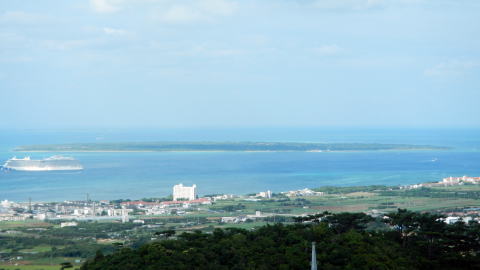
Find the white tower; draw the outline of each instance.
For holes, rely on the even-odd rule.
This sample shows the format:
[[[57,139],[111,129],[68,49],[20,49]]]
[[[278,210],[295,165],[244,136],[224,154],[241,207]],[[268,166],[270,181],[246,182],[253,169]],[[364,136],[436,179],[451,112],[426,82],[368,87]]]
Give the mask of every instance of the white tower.
[[[311,270],[317,270],[317,266],[316,249],[315,242],[312,242],[312,247],[311,264]]]
[[[126,209],[123,205],[121,213],[122,215],[122,223],[126,223],[129,222],[129,217],[127,209]]]

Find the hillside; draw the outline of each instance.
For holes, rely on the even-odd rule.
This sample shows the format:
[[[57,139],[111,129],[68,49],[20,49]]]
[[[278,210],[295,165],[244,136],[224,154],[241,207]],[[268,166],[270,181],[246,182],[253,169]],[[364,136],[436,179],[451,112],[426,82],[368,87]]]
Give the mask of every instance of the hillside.
[[[434,214],[423,214],[401,210],[395,213],[390,213],[384,221],[374,219],[362,213],[344,213],[334,214],[326,213],[297,219],[297,224],[287,226],[282,224],[268,225],[252,231],[240,229],[217,229],[210,233],[195,232],[182,234],[176,237],[165,233],[158,233],[159,240],[146,244],[137,249],[121,248],[111,255],[105,255],[99,252],[96,256],[81,267],[82,270],[163,269],[308,269],[310,264],[311,242],[317,242],[317,255],[319,269],[474,269],[480,267],[479,244],[480,227],[479,223],[448,225],[441,220],[441,216]]]

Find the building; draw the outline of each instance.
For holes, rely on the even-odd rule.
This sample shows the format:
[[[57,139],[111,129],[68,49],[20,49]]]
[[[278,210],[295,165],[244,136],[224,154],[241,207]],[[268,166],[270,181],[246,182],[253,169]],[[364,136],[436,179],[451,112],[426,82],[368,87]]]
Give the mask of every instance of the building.
[[[60,225],[61,228],[66,227],[74,227],[78,226],[78,223],[76,222],[62,222]]]
[[[257,195],[256,193],[256,197],[260,197],[270,199],[272,196],[272,192],[270,190],[266,190],[268,191],[258,193]]]
[[[244,216],[239,216],[237,217],[222,217],[221,220],[222,223],[242,223],[247,221],[248,219],[248,217]]]
[[[284,192],[281,193],[289,197],[293,197],[308,196],[322,196],[326,194],[323,192],[317,192],[307,188],[300,190],[296,190]]]
[[[128,212],[126,208],[124,207],[122,207],[122,223],[126,223],[129,222],[130,219],[129,218]]]
[[[187,200],[191,200],[189,201],[195,200],[197,196],[196,185],[194,185],[190,187],[186,186],[183,186],[183,184],[178,184],[173,187],[173,201],[176,201],[180,199]]]

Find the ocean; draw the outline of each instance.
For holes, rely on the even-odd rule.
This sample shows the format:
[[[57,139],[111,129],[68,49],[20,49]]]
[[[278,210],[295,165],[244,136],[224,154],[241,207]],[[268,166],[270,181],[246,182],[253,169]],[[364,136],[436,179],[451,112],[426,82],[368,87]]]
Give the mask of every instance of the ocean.
[[[401,185],[440,180],[444,177],[465,175],[480,176],[480,129],[414,129],[268,128],[246,128],[242,129],[155,129],[65,130],[0,130],[0,164],[13,156],[22,157],[27,155],[33,158],[43,158],[58,154],[76,157],[86,169],[76,172],[34,172],[0,171],[0,200],[26,201],[30,198],[35,201],[85,200],[87,192],[91,198],[97,200],[124,199],[139,199],[147,197],[161,197],[170,195],[174,184],[182,183],[187,185],[196,184],[200,195],[221,193],[232,194],[244,194],[270,190],[275,192],[324,186],[380,185]],[[252,141],[357,143],[389,143],[422,144],[452,147],[452,150],[420,151],[319,152],[157,152],[32,153],[19,153],[12,150],[19,145],[88,142],[143,142],[147,141]]]

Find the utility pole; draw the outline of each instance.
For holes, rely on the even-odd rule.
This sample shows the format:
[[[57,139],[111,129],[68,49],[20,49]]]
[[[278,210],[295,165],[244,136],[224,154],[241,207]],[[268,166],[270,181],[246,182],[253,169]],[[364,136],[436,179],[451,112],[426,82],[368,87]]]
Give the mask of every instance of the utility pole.
[[[29,208],[28,209],[30,210],[28,210],[30,214],[32,212],[32,208],[31,197],[29,197]]]

